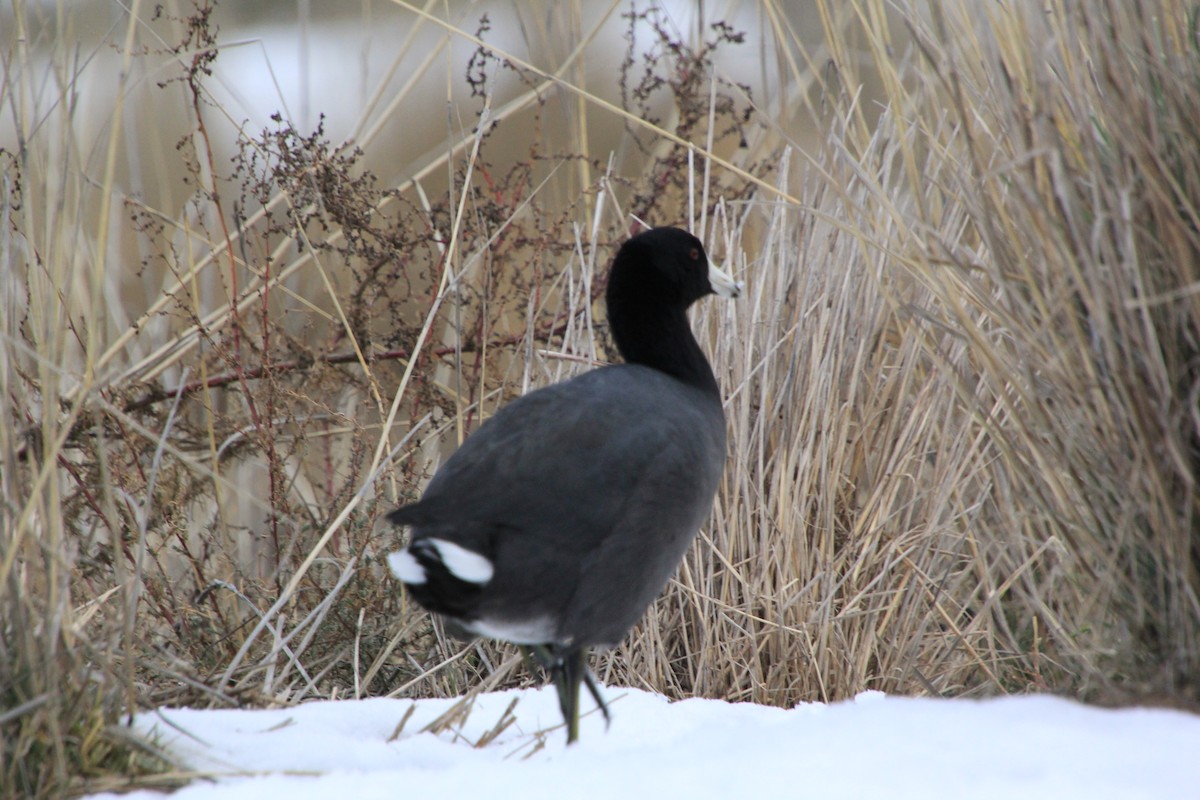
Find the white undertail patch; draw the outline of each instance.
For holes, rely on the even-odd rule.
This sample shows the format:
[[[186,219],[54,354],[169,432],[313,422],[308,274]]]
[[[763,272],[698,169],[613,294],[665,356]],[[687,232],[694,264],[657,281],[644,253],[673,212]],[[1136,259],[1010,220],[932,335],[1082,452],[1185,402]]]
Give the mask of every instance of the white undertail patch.
[[[386,559],[389,567],[396,578],[405,584],[418,585],[426,583],[427,579],[425,568],[419,562],[406,548],[405,549],[388,554]]]
[[[488,583],[494,575],[494,568],[492,562],[484,556],[449,541],[433,538],[423,540],[435,548],[442,563],[450,573],[460,580],[481,585]]]

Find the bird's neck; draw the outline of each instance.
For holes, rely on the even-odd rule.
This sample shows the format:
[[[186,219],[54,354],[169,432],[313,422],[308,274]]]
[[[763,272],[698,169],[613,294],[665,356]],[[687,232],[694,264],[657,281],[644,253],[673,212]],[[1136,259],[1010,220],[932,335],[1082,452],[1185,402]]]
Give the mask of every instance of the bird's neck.
[[[609,320],[614,339],[621,354],[627,363],[643,365],[663,372],[681,381],[719,397],[719,389],[708,360],[695,339],[683,309],[673,309],[665,315],[661,309],[651,312],[632,307],[620,312],[614,320],[611,310]]]

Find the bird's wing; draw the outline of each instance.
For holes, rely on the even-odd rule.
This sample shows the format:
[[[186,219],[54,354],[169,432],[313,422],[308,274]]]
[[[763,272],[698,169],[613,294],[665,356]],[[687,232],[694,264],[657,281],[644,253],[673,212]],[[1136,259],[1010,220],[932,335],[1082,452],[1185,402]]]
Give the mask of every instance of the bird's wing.
[[[670,393],[693,391],[645,368],[616,367],[603,369],[532,393],[510,403],[468,439],[434,476],[420,502],[397,511],[391,518],[398,523],[456,531],[455,540],[469,548],[490,529],[518,530],[533,533],[548,527],[597,529],[615,525],[624,503],[651,463],[694,461],[701,456],[696,429],[705,422],[690,405]],[[569,548],[576,537],[564,537],[556,544]],[[593,377],[610,372],[603,380]]]

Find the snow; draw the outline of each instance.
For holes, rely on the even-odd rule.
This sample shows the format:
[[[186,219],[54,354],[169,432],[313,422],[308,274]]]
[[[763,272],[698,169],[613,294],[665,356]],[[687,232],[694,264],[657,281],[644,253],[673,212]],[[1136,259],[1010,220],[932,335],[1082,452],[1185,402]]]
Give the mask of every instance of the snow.
[[[134,723],[192,768],[213,778],[195,781],[172,795],[173,800],[338,800],[432,796],[455,797],[590,799],[783,797],[788,798],[909,798],[1136,799],[1200,798],[1200,716],[1162,708],[1101,709],[1046,695],[979,700],[906,698],[866,692],[848,703],[799,705],[791,710],[699,699],[672,702],[644,691],[608,687],[605,693],[614,717],[609,731],[597,712],[582,719],[580,741],[568,749],[552,688],[481,694],[464,724],[439,735],[419,731],[453,705],[453,700],[401,700],[317,701],[275,710],[212,710],[164,709],[140,715]],[[514,698],[516,722],[484,747],[471,744],[496,725]],[[143,791],[121,795],[122,800],[158,800],[160,793]],[[415,709],[398,737],[392,735],[409,708]]]

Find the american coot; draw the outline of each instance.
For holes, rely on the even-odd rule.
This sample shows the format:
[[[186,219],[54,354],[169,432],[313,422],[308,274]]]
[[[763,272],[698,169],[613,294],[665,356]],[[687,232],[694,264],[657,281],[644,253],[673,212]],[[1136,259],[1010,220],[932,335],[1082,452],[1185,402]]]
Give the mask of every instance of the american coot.
[[[583,680],[607,719],[609,713],[585,664],[588,647],[616,645],[666,584],[710,509],[725,460],[725,423],[718,387],[709,363],[692,334],[685,313],[693,302],[710,293],[736,298],[740,287],[727,275],[709,264],[701,241],[683,230],[668,227],[651,229],[626,241],[612,263],[606,297],[610,329],[626,364],[603,367],[512,401],[476,431],[436,473],[419,501],[390,513],[390,521],[413,527],[410,547],[387,556],[390,567],[418,604],[446,619],[452,630],[525,645],[550,672],[555,681],[570,743],[577,739],[580,684]]]

